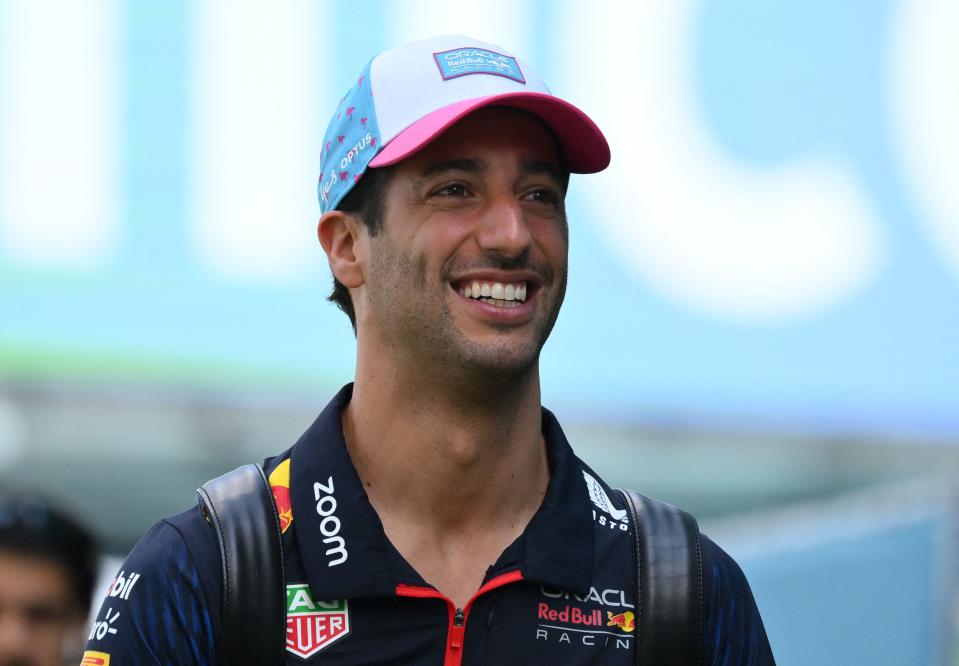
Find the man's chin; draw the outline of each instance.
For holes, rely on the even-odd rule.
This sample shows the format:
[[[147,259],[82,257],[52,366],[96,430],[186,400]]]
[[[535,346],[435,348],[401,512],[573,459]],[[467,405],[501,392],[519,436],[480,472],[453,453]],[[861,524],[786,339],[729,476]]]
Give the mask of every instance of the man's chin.
[[[524,343],[510,342],[500,340],[493,343],[486,343],[471,341],[463,347],[459,365],[466,372],[478,379],[486,378],[500,380],[514,380],[532,371],[537,367],[541,346],[528,341]]]

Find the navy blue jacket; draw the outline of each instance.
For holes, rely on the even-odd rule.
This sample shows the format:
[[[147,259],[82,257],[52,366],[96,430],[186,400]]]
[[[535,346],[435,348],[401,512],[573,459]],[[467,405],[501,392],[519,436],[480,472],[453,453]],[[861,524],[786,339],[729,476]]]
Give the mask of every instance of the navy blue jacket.
[[[342,434],[340,415],[352,393],[347,385],[292,448],[265,463],[281,519],[287,590],[287,664],[423,664],[427,665],[602,664],[625,666],[632,663],[635,624],[631,528],[621,498],[574,454],[553,414],[543,410],[543,426],[551,474],[546,498],[522,534],[487,571],[484,583],[466,607],[459,609],[426,582],[391,545],[351,463]],[[156,524],[132,550],[107,594],[89,639],[88,652],[109,654],[111,666],[158,664],[216,664],[220,627],[220,560],[214,533],[195,507]],[[704,597],[707,619],[704,651],[708,666],[774,665],[764,628],[746,579],[734,561],[708,538],[703,537]]]

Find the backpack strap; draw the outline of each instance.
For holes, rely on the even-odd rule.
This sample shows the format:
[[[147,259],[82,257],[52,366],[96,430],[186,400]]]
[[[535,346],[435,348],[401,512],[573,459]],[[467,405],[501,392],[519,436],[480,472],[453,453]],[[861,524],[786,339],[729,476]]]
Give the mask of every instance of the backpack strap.
[[[626,502],[633,525],[637,597],[635,633],[637,666],[701,666],[704,658],[703,650],[705,623],[703,603],[702,559],[698,525],[691,515],[671,505],[649,498],[630,490],[619,490]]]
[[[221,639],[219,646],[219,660],[221,664],[282,664],[285,645],[286,623],[286,606],[280,525],[271,491],[262,467],[249,463],[204,484],[197,491],[200,511],[215,530],[221,555],[222,573]]]

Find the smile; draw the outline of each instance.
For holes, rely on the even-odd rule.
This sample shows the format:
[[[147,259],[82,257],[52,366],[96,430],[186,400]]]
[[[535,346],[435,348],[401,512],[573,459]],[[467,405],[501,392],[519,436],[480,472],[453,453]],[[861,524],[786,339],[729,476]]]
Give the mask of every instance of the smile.
[[[502,308],[514,308],[525,302],[527,294],[527,285],[525,281],[514,283],[488,282],[474,280],[470,283],[462,286],[459,290],[464,297],[478,300]]]

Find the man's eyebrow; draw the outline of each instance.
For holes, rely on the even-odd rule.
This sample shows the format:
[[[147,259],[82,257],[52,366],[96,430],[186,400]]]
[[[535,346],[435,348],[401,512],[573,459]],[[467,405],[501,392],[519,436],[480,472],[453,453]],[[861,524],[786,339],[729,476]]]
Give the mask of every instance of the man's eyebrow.
[[[480,172],[488,166],[481,160],[470,158],[459,158],[434,163],[426,167],[419,175],[419,179],[424,179],[437,174],[455,170],[473,173]]]
[[[478,173],[488,168],[488,164],[483,160],[474,158],[457,158],[455,159],[445,160],[431,164],[418,174],[417,179],[421,181],[435,175],[450,171],[461,171],[469,173]],[[567,173],[560,167],[552,162],[534,159],[525,159],[521,165],[522,172],[533,174],[546,174],[553,178],[558,184],[565,184],[568,179]]]
[[[544,173],[550,175],[557,183],[562,184],[567,181],[567,173],[553,163],[545,161],[529,159],[523,161],[522,168],[524,172],[536,174]]]

